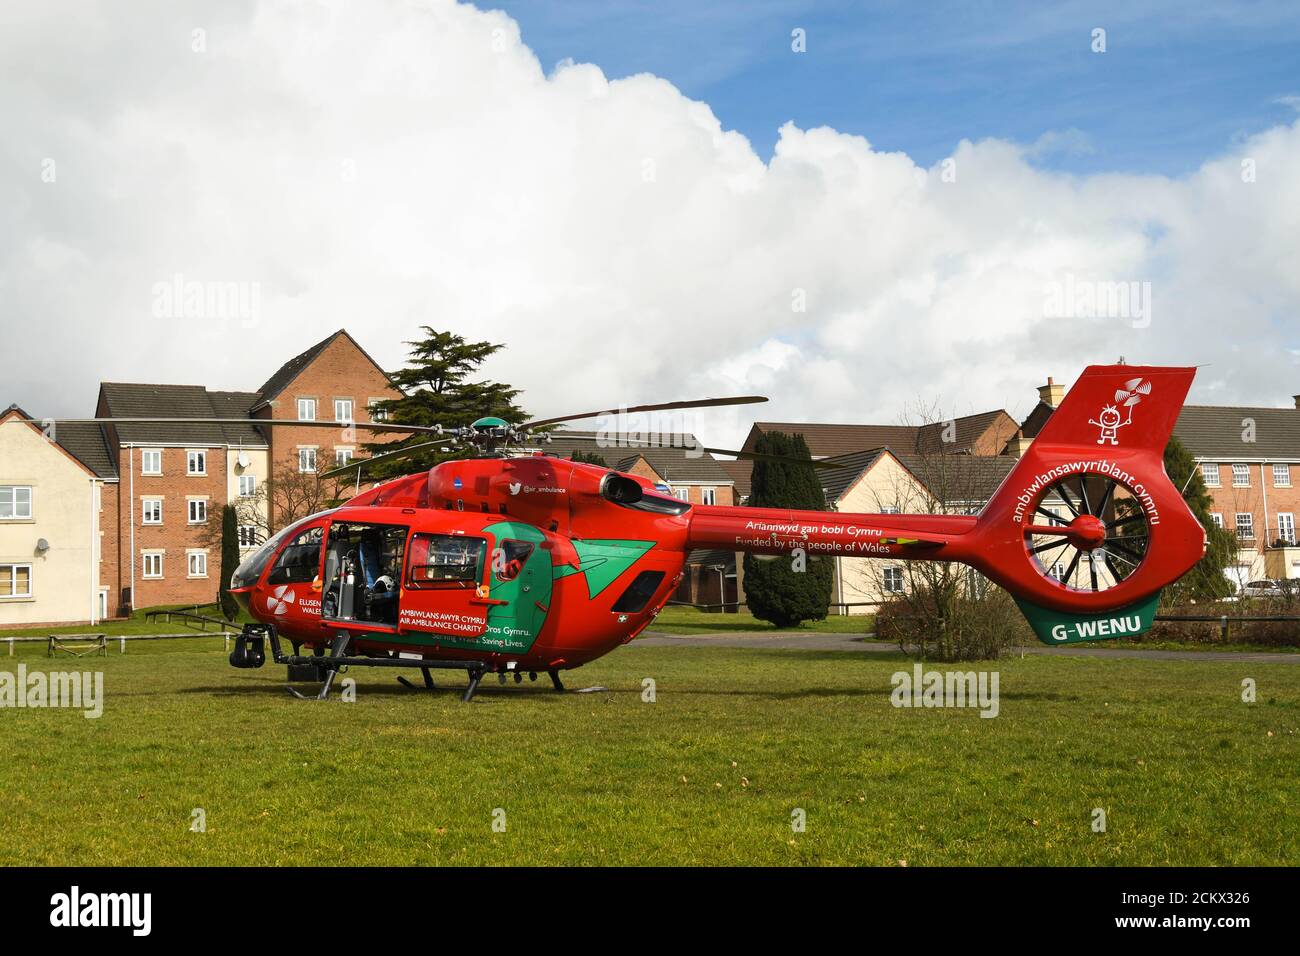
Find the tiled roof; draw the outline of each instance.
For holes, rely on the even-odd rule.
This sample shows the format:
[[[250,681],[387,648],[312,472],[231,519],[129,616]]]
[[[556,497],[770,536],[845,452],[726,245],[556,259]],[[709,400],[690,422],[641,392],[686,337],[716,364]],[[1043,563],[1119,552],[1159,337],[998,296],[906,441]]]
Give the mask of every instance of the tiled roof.
[[[999,409],[953,419],[953,441],[943,442],[948,422],[937,422],[918,425],[837,424],[781,422],[755,422],[743,450],[752,451],[757,432],[779,432],[802,435],[813,458],[833,457],[863,450],[887,446],[899,450],[927,452],[943,447],[952,452],[970,452],[980,437],[992,427],[1000,427],[997,452],[1014,435],[1015,423],[1003,410]]]
[[[275,372],[258,391],[261,401],[268,402],[274,399],[317,357],[340,335],[347,335],[346,331],[340,329],[321,341],[288,361]]]
[[[1225,461],[1255,459],[1300,461],[1300,410],[1294,408],[1263,408],[1216,406],[1184,406],[1175,425],[1174,433],[1196,458]]]
[[[988,501],[1005,478],[1018,463],[1018,459],[1007,456],[983,456],[956,454],[925,455],[899,454],[899,461],[914,474],[937,500],[951,504],[964,502],[981,505]]]
[[[101,383],[101,392],[106,404],[108,417],[119,418],[145,417],[182,418],[243,418],[259,397],[253,393],[211,392],[200,386],[117,383]],[[213,446],[243,443],[249,447],[266,446],[266,440],[250,419],[249,425],[147,424],[128,423],[115,426],[120,442],[137,444],[151,442]]]
[[[94,423],[65,423],[57,425],[55,435],[57,443],[100,478],[113,479],[119,477],[114,456],[110,450],[104,426]]]
[[[751,488],[753,461],[744,459],[735,459],[733,460],[719,460],[718,463],[733,479],[736,494],[740,497],[746,497],[750,494]]]
[[[819,468],[817,471],[827,502],[832,504],[839,500],[858,479],[881,458],[889,449],[885,447],[879,447],[845,455],[833,456],[830,460],[842,466],[838,468]]]

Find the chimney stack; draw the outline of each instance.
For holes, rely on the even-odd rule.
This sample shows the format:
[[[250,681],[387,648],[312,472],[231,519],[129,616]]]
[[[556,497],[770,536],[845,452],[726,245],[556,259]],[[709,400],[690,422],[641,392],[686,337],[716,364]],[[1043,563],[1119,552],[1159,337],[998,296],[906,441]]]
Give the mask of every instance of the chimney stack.
[[[1297,409],[1300,409],[1300,394],[1298,394],[1293,396],[1293,401]]]
[[[1064,397],[1064,386],[1054,383],[1053,378],[1049,376],[1045,385],[1039,387],[1038,390],[1041,402],[1054,409],[1059,406]],[[1300,407],[1300,399],[1298,399],[1298,407]]]

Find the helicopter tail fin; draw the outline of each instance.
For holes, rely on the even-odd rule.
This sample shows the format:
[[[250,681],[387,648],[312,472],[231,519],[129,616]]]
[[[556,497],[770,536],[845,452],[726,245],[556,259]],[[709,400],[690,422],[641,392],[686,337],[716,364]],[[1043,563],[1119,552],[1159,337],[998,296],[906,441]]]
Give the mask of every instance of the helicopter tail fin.
[[[1164,470],[1163,455],[1195,373],[1195,368],[1114,365],[1088,367],[1046,421],[979,517],[993,533],[982,569],[1011,592],[1040,641],[1049,645],[1135,636],[1152,626],[1160,590],[1188,571],[1205,552],[1205,533]]]

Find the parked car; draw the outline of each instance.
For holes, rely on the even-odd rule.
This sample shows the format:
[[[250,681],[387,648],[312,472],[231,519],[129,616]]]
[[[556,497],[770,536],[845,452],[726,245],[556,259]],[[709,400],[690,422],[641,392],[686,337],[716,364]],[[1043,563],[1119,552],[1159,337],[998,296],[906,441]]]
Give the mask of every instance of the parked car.
[[[1240,593],[1242,599],[1257,597],[1280,597],[1287,596],[1292,590],[1290,583],[1267,579],[1261,579],[1246,583]]]

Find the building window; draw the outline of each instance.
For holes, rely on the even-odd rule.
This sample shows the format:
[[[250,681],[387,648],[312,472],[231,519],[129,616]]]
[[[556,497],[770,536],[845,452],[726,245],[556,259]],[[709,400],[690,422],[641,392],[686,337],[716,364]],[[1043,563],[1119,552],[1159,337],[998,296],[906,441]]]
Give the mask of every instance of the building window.
[[[335,448],[335,461],[336,467],[343,467],[347,465],[353,460],[354,454],[354,450],[350,448]]]
[[[193,476],[199,476],[206,475],[206,452],[199,450],[191,450],[187,452],[187,474]]]
[[[146,525],[161,525],[163,521],[162,514],[163,501],[160,499],[142,499],[142,522]]]
[[[1253,541],[1255,537],[1252,513],[1236,513],[1235,518],[1235,528],[1237,539],[1244,541]]]
[[[1278,521],[1278,539],[1286,545],[1296,545],[1296,539],[1294,517],[1293,513],[1282,512],[1277,515]]]
[[[685,501],[689,501],[689,488],[679,488],[673,490],[673,495],[680,500]]]
[[[256,547],[258,543],[257,538],[257,527],[253,525],[242,525],[238,527],[238,544],[241,549]]]
[[[142,554],[142,576],[146,579],[159,579],[163,577],[163,552],[147,552]]]
[[[20,599],[32,597],[32,566],[28,564],[0,564],[0,600],[7,599]]]
[[[1249,487],[1249,465],[1242,463],[1232,463],[1233,487]]]
[[[336,422],[354,423],[354,404],[352,399],[334,399],[334,417]]]
[[[142,475],[158,476],[162,474],[162,451],[157,449],[150,450],[142,450]]]
[[[1211,463],[1205,462],[1200,466],[1204,483],[1207,487],[1220,487],[1220,466],[1216,463]]]
[[[716,505],[716,489],[713,487],[703,487],[701,490],[701,501],[703,505]]]
[[[1214,525],[1219,528],[1224,528],[1223,514],[1216,512],[1211,512],[1210,515],[1211,520]]]
[[[900,508],[895,505],[882,505],[880,513],[883,514],[896,514],[900,513]]]
[[[207,577],[207,553],[200,551],[192,551],[188,553],[188,576],[191,578],[202,578]]]
[[[190,499],[188,503],[189,524],[201,524],[207,522],[207,501],[203,499]]]
[[[1273,483],[1275,487],[1290,487],[1291,483],[1290,472],[1290,465],[1286,463],[1274,463],[1272,467],[1273,475]]]
[[[299,448],[299,473],[314,473],[317,469],[317,450],[314,448]]]
[[[317,404],[315,399],[298,398],[297,403],[298,421],[316,421]]]
[[[904,573],[902,567],[892,566],[888,566],[883,569],[883,588],[886,593],[903,593],[904,589]]]
[[[33,491],[31,486],[0,485],[0,520],[28,520],[33,518]]]
[[[242,475],[238,477],[238,495],[242,498],[251,498],[256,495],[257,485],[257,480],[256,476],[250,475]]]
[[[379,423],[388,422],[388,414],[386,410],[377,406],[386,399],[370,398],[368,404],[368,408],[370,416],[372,422]]]

